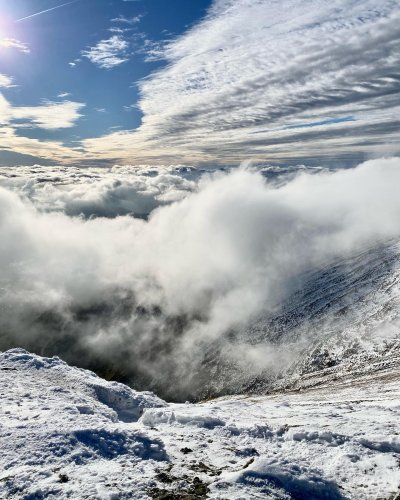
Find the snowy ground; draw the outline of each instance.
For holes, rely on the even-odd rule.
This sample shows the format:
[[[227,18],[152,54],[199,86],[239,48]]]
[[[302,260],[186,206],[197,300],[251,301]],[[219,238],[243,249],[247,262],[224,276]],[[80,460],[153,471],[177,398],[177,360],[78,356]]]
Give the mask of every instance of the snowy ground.
[[[87,371],[69,367],[57,358],[41,358],[19,349],[0,354],[0,497],[10,499],[70,498],[75,499],[192,499],[201,498],[236,499],[264,498],[293,499],[394,499],[399,495],[400,473],[400,374],[394,370],[327,387],[294,393],[252,397],[230,397],[197,404],[167,404],[150,393],[138,393],[120,384],[106,382]]]

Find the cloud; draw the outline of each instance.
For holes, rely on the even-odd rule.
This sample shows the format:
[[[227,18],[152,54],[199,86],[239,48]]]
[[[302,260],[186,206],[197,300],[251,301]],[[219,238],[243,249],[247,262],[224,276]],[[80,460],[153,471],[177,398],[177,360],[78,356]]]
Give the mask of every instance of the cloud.
[[[2,94],[0,92],[0,126],[4,124],[7,124],[12,118],[12,107]]]
[[[107,30],[113,33],[115,33],[119,35],[122,35],[128,31],[130,31],[129,28],[111,27]]]
[[[0,169],[0,185],[19,194],[21,198],[28,200],[41,212],[61,212],[71,216],[80,216],[85,218],[104,217],[111,218],[122,215],[133,215],[140,218],[146,218],[157,208],[182,199],[197,189],[197,181],[204,171],[185,166],[143,166],[115,166],[111,168],[89,168],[82,169],[70,166],[63,169],[59,167],[20,167],[16,170],[5,167]]]
[[[6,75],[0,73],[0,87],[7,88],[13,87],[14,86],[13,82],[13,78]]]
[[[86,104],[69,101],[57,102],[47,101],[38,106],[23,107],[12,107],[12,120],[23,120],[23,126],[32,126],[48,130],[68,128],[73,127],[78,119],[82,116],[79,112]]]
[[[82,56],[87,58],[94,64],[103,69],[110,69],[128,61],[127,50],[130,44],[119,35],[115,35],[108,39],[102,40],[95,46],[81,52]]]
[[[0,126],[0,150],[27,155],[38,158],[50,160],[61,163],[69,163],[72,161],[78,161],[82,159],[82,152],[66,147],[60,141],[41,141],[39,140],[21,136],[16,132],[15,128],[8,126]],[[2,105],[0,97],[0,112]]]
[[[121,23],[124,24],[133,25],[139,23],[143,16],[143,15],[140,14],[129,18],[122,15],[119,16],[115,18],[111,19],[111,22]]]
[[[26,193],[32,183],[37,194],[22,197],[9,189],[15,189],[19,181],[8,178],[0,189],[0,231],[3,243],[0,247],[0,302],[2,309],[11,312],[0,316],[0,349],[17,344],[39,351],[54,352],[76,363],[110,367],[139,387],[152,385],[164,395],[181,399],[202,396],[206,382],[209,393],[235,389],[237,371],[250,380],[266,369],[282,368],[296,356],[296,344],[276,346],[266,330],[256,346],[248,328],[261,315],[275,314],[280,305],[304,279],[305,272],[328,265],[335,259],[399,237],[400,200],[398,196],[400,177],[400,159],[370,160],[354,169],[309,174],[306,170],[284,183],[271,184],[259,173],[242,169],[202,176],[179,201],[155,209],[147,221],[129,216],[112,218],[99,217],[87,218],[66,216],[66,207],[72,203],[84,205],[86,193],[90,202],[95,200],[112,213],[115,206],[121,207],[130,188],[140,193],[137,183],[142,182],[145,193],[151,189],[151,167],[129,177],[129,169],[104,173],[101,169],[89,171],[89,181],[82,181],[86,171],[45,169],[26,180]],[[153,176],[158,186],[162,181],[162,172]],[[39,194],[38,185],[42,176],[45,186]],[[247,366],[247,373],[235,368],[238,364]],[[166,175],[165,184],[172,187],[173,181]],[[78,177],[74,194],[72,178]]]
[[[61,142],[40,140],[24,137],[17,131],[29,128],[39,128],[47,130],[56,130],[73,127],[81,116],[80,111],[85,105],[81,103],[69,101],[57,102],[46,101],[37,106],[13,106],[0,92],[0,150],[8,151],[19,154],[27,155],[38,158],[47,159],[64,163],[73,161],[82,158],[82,152],[71,148],[65,147]]]
[[[8,124],[12,123],[14,127],[36,127],[49,130],[67,128],[74,126],[76,121],[82,116],[79,112],[86,104],[70,101],[56,102],[46,101],[37,106],[14,106],[7,101],[4,96],[0,93],[0,107],[1,111],[0,120],[0,124]],[[10,83],[9,79],[6,83]]]
[[[16,130],[30,128],[39,128],[49,130],[56,130],[66,128],[73,127],[78,119],[82,116],[79,112],[84,106],[84,104],[70,101],[56,102],[47,101],[37,106],[13,106],[0,92],[0,150],[45,159],[51,159],[62,163],[69,162],[82,158],[82,152],[66,147],[61,142],[55,141],[49,141],[33,139],[28,137],[24,137]]]
[[[13,38],[2,38],[4,39],[0,39],[0,48],[13,49],[23,53],[28,54],[30,53],[30,49],[28,45],[28,44],[25,43]]]
[[[255,0],[216,0],[202,21],[177,38],[156,49],[156,57],[166,59],[165,67],[139,83],[141,97],[139,105],[144,117],[139,130],[109,135],[83,144],[91,154],[112,158],[115,150],[123,143],[127,157],[152,159],[159,155],[168,158],[178,154],[186,162],[194,158],[225,163],[233,163],[248,158],[273,160],[282,162],[302,157],[336,161],[339,150],[342,160],[375,154],[376,149],[398,142],[398,126],[400,83],[398,68],[400,61],[400,10],[397,2],[391,0],[356,2],[341,0],[286,0],[280,3]],[[299,129],[301,125],[315,123],[315,126]],[[351,121],[342,117],[353,117]]]

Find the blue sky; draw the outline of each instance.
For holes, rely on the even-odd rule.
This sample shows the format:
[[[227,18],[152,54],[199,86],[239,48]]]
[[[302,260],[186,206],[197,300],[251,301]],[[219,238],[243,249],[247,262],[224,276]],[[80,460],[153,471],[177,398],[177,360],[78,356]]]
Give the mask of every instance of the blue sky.
[[[248,159],[265,162],[290,163],[336,161],[337,155],[354,161],[388,153],[397,155],[400,105],[399,40],[400,7],[396,0],[383,0],[377,5],[373,0],[235,0],[77,0],[73,2],[57,0],[0,0],[0,163],[70,163],[74,164],[153,163],[212,163],[235,164]]]
[[[210,4],[210,0],[185,1],[181,0],[116,1],[100,0],[79,0],[70,4],[55,0],[0,0],[0,12],[6,19],[2,24],[2,35],[21,41],[29,47],[29,54],[16,50],[11,54],[4,54],[0,62],[0,73],[13,76],[15,86],[4,90],[4,95],[16,106],[36,106],[43,100],[59,101],[70,100],[85,103],[84,115],[72,128],[51,130],[37,128],[23,129],[23,135],[42,140],[61,140],[70,146],[82,138],[98,136],[117,129],[132,129],[139,126],[141,118],[140,110],[135,106],[138,96],[136,82],[166,63],[159,60],[149,61],[145,44],[150,48],[182,33],[202,16]],[[106,40],[118,35],[130,44],[124,56],[128,61],[109,68],[102,68],[82,56],[82,51],[94,46],[101,40]],[[22,18],[60,5],[64,6],[17,22]]]

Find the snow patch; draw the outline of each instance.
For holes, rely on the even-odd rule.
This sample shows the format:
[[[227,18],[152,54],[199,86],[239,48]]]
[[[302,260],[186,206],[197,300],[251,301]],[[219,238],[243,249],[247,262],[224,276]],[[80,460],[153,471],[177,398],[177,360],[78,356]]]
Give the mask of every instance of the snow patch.
[[[227,397],[198,404],[167,404],[151,393],[139,393],[121,384],[107,382],[88,371],[71,367],[57,358],[43,358],[19,349],[0,354],[0,498],[21,499],[130,499],[173,498],[177,491],[182,497],[239,500],[248,499],[347,499],[396,498],[400,486],[398,422],[400,418],[399,374],[395,370],[384,380],[370,376],[348,384],[333,385],[313,390],[269,396],[247,396]]]
[[[146,408],[159,407],[168,406],[165,402],[150,392],[137,392],[122,384],[116,382],[112,382],[107,384],[93,384],[92,386],[99,401],[108,406],[116,412],[118,419],[124,422],[132,422],[138,420],[141,416]]]
[[[220,427],[225,426],[225,422],[219,418],[208,415],[195,414],[191,413],[190,415],[181,414],[177,412],[169,410],[158,410],[150,409],[145,411],[145,412],[140,420],[140,422],[146,426],[154,427],[159,424],[173,424],[175,423],[183,425],[194,426],[207,429],[213,429],[216,427]]]

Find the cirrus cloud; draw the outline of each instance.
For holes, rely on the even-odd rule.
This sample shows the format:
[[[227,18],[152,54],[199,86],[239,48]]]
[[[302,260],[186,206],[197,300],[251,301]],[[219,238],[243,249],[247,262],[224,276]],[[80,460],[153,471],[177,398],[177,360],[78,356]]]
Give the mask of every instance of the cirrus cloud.
[[[398,69],[400,61],[400,10],[398,2],[384,0],[377,5],[374,0],[287,0],[280,2],[269,0],[216,0],[205,19],[157,51],[159,57],[166,59],[167,65],[139,84],[141,95],[139,106],[143,114],[142,124],[139,130],[119,132],[85,142],[84,146],[89,154],[113,158],[122,145],[127,157],[142,158],[168,157],[178,154],[186,159],[199,158],[205,161],[236,162],[245,158],[285,161],[301,157],[317,157],[334,162],[339,151],[342,159],[376,154],[378,149],[399,142],[400,76]]]
[[[1,39],[0,40],[0,48],[10,49],[14,49],[25,54],[29,54],[30,50],[29,45],[21,41],[14,38],[3,38]]]

